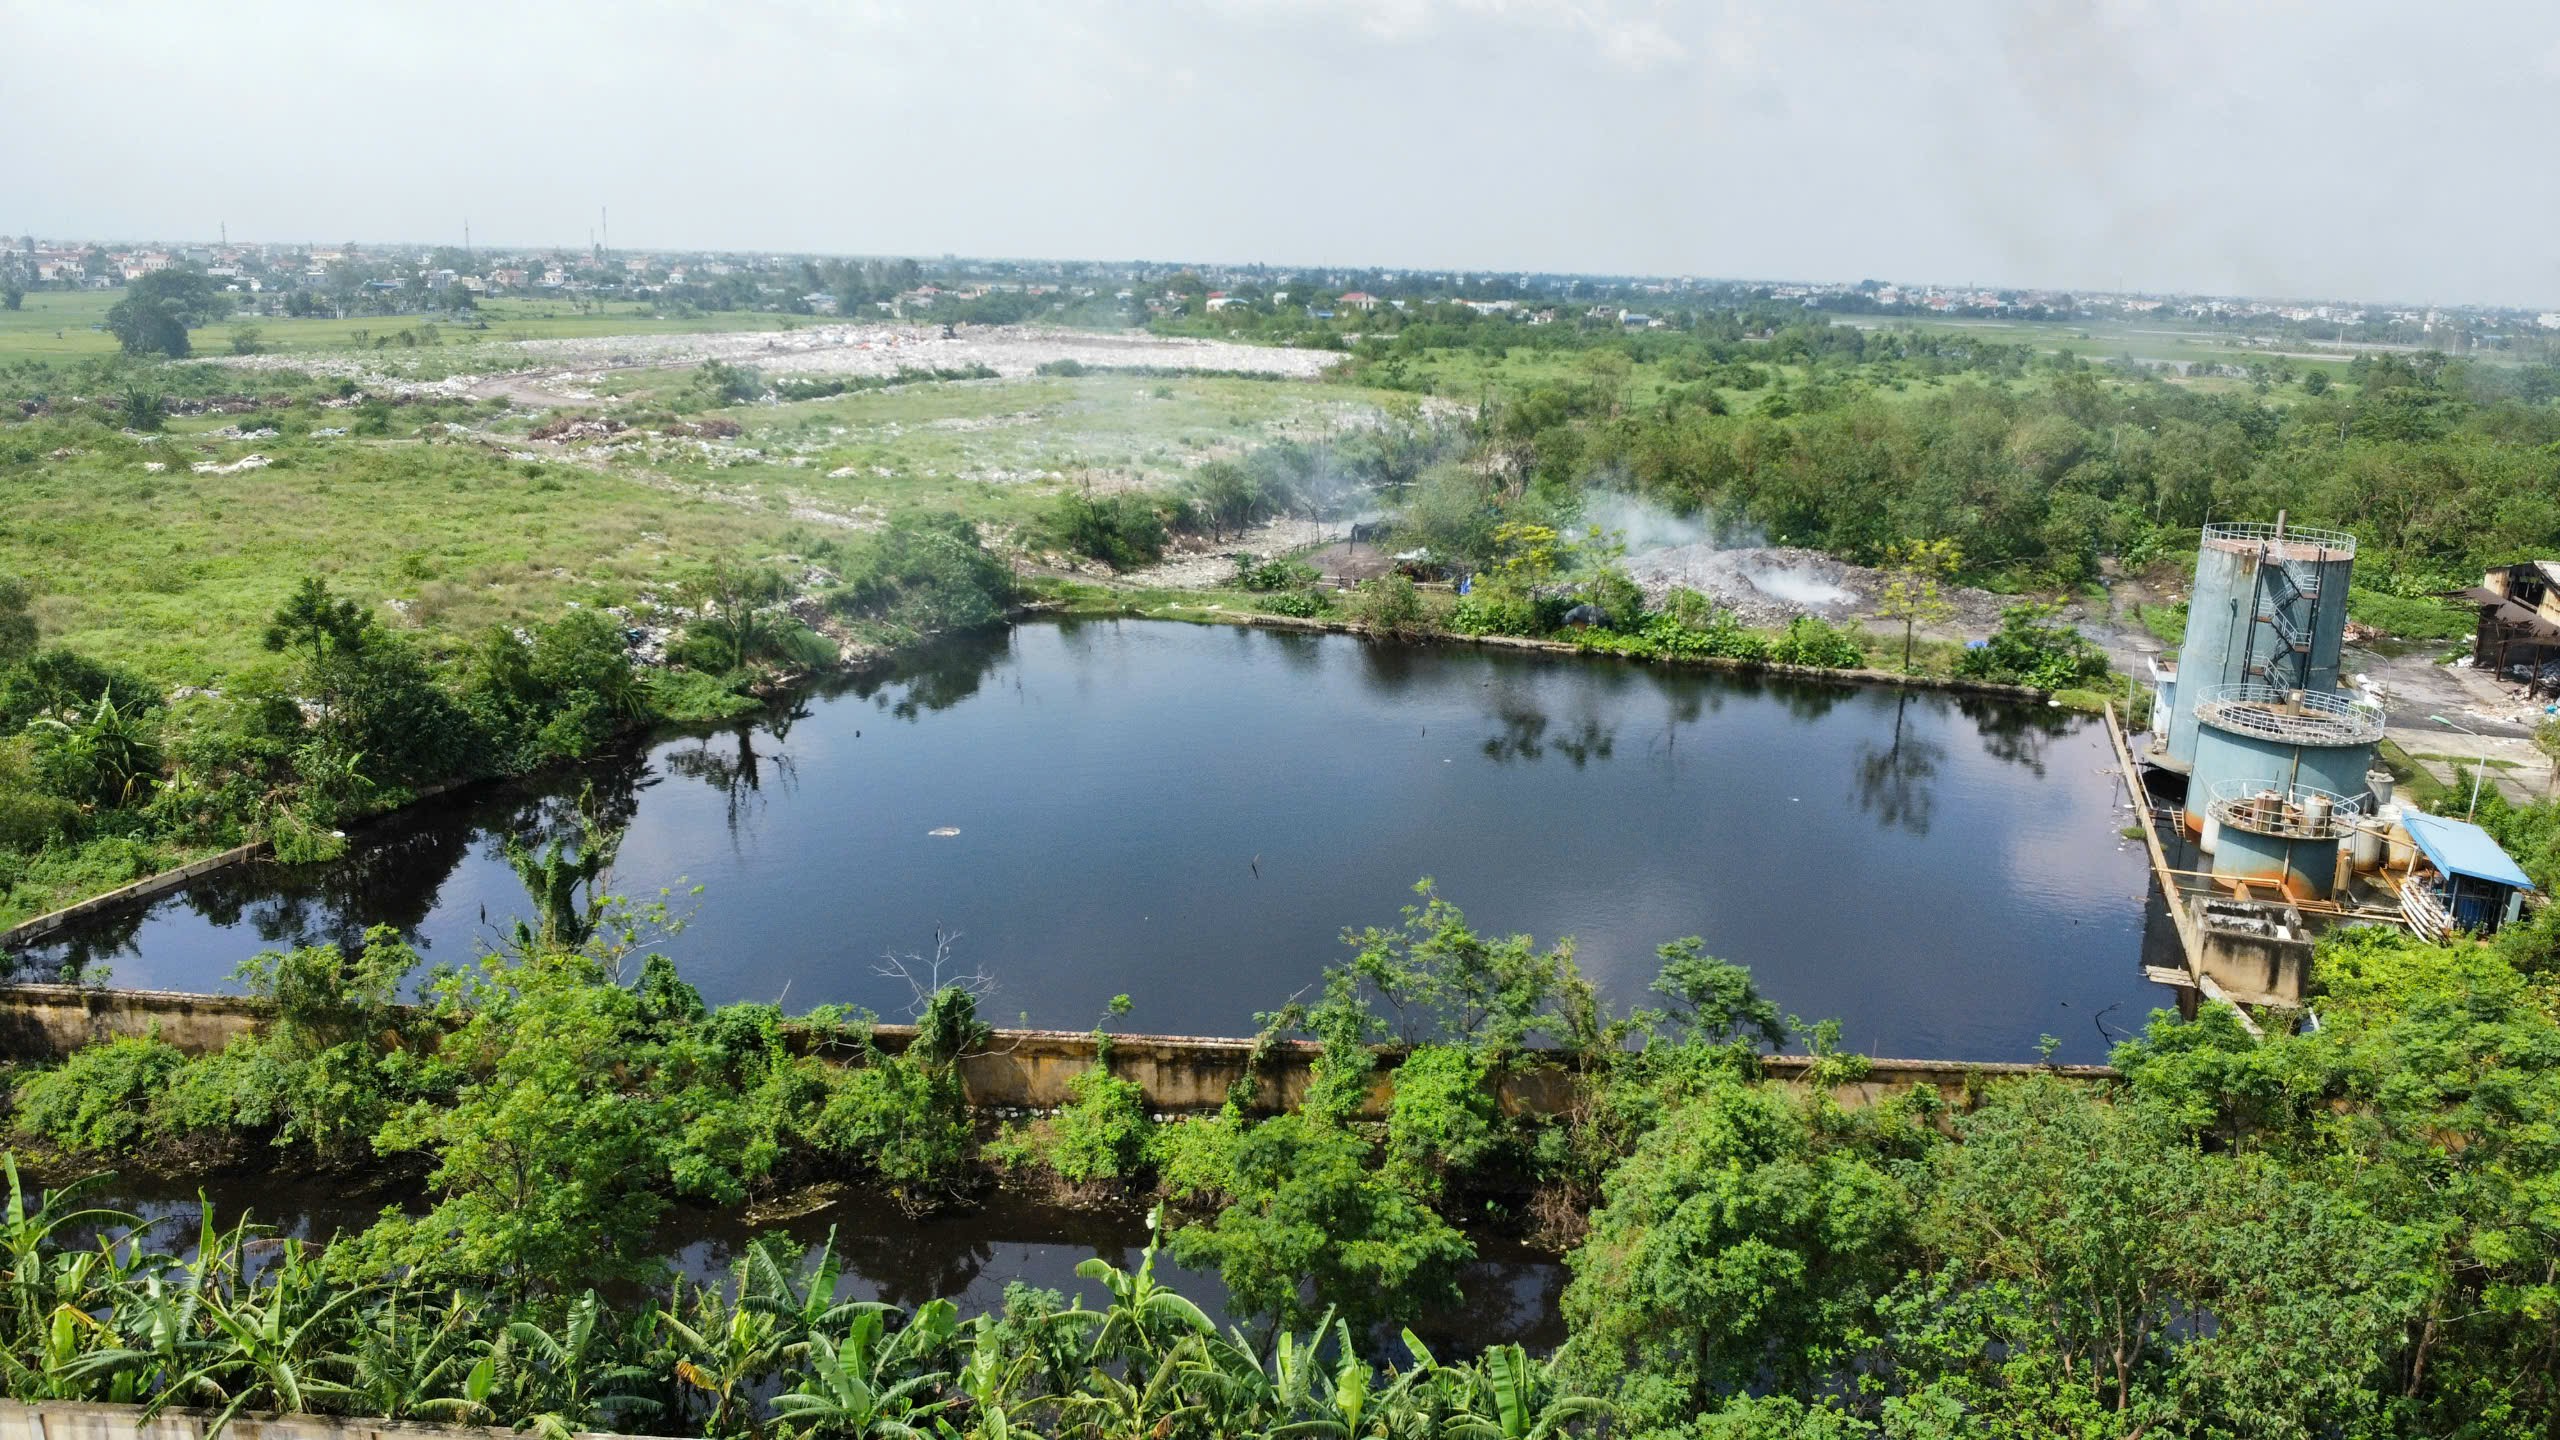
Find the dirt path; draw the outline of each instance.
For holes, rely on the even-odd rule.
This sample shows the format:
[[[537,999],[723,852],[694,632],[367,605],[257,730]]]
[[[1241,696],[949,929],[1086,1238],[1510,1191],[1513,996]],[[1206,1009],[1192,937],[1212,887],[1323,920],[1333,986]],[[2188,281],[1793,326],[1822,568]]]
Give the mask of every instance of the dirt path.
[[[535,382],[568,378],[571,372],[554,370],[509,373],[485,378],[470,385],[465,392],[468,397],[477,400],[503,399],[509,403],[535,409],[553,408],[592,402],[597,398],[591,394],[566,393],[547,389]],[[597,372],[579,372],[584,376]]]

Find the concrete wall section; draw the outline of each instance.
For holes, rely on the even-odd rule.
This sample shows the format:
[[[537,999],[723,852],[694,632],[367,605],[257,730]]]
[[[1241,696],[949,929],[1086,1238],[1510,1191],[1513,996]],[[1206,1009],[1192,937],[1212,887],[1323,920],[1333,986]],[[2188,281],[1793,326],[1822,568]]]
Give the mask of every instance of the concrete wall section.
[[[190,1054],[210,1053],[265,1023],[264,1007],[240,997],[43,985],[0,986],[0,1058],[57,1059],[83,1046],[119,1037],[154,1036]],[[1234,1038],[1132,1035],[1110,1037],[1113,1072],[1142,1086],[1150,1110],[1179,1113],[1217,1110],[1250,1070],[1254,1078],[1252,1108],[1269,1112],[1293,1107],[1304,1099],[1318,1047],[1305,1041],[1278,1042],[1253,1066],[1254,1042]],[[973,1104],[991,1108],[1049,1109],[1071,1100],[1070,1081],[1097,1061],[1094,1036],[1084,1031],[997,1030],[985,1048],[962,1059],[962,1077]],[[1844,1103],[1865,1103],[1924,1084],[1958,1107],[1992,1078],[2054,1072],[2075,1080],[2103,1082],[2119,1078],[2113,1068],[1876,1059],[1864,1080],[1835,1091]],[[1566,1056],[1541,1054],[1521,1065],[1501,1084],[1500,1103],[1513,1112],[1557,1113],[1573,1105],[1579,1086]],[[1774,1079],[1801,1081],[1812,1063],[1807,1056],[1771,1056],[1764,1063]],[[881,1049],[900,1052],[915,1037],[913,1026],[881,1025],[873,1033]],[[1381,1115],[1391,1086],[1383,1074],[1368,1100],[1371,1113]]]
[[[154,1036],[193,1056],[221,1050],[234,1036],[249,1033],[263,1024],[268,1010],[258,1002],[238,996],[49,985],[0,986],[0,1059],[56,1059],[86,1045],[118,1038]]]
[[[0,1401],[0,1440],[208,1440],[215,1412],[170,1408],[143,1424],[139,1406],[53,1402],[28,1404]],[[246,1414],[235,1417],[221,1432],[231,1440],[518,1440],[517,1431],[300,1415],[273,1417]]]
[[[265,841],[237,847],[142,879],[55,911],[31,919],[0,933],[0,949],[15,948],[35,941],[70,922],[127,905],[136,904],[178,888],[203,875],[253,858],[266,850]]]

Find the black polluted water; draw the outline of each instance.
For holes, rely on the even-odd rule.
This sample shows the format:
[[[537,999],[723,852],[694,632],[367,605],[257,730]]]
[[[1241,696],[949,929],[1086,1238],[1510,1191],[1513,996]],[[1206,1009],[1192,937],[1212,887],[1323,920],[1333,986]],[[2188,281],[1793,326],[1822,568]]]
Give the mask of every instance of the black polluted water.
[[[2172,998],[2140,969],[2148,874],[2099,721],[2011,699],[1220,626],[1115,621],[1034,624],[935,649],[733,726],[669,739],[540,783],[482,787],[373,824],[331,865],[234,867],[140,908],[96,918],[14,957],[20,979],[76,973],[122,986],[219,991],[241,960],[267,947],[358,942],[368,926],[394,926],[433,964],[462,964],[505,939],[529,905],[502,846],[566,830],[581,794],[628,830],[609,880],[620,895],[665,901],[685,927],[661,944],[708,1000],[856,1004],[898,1019],[934,965],[992,983],[981,1013],[993,1023],[1085,1029],[1124,993],[1133,1007],[1115,1029],[1242,1035],[1346,956],[1344,929],[1393,923],[1425,876],[1482,931],[1573,941],[1575,960],[1617,1007],[1647,1003],[1661,942],[1696,934],[1796,1017],[1839,1020],[1843,1045],[1875,1056],[2031,1061],[2048,1035],[2060,1060],[2095,1060]]]

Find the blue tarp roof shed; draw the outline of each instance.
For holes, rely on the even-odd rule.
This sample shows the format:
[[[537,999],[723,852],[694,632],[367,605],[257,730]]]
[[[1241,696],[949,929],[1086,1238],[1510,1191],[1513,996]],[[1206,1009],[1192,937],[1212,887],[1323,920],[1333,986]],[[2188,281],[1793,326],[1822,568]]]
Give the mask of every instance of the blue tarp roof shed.
[[[2404,823],[2421,852],[2439,871],[2518,889],[2535,889],[2531,881],[2495,839],[2479,826],[2460,820],[2414,812],[2404,815]]]

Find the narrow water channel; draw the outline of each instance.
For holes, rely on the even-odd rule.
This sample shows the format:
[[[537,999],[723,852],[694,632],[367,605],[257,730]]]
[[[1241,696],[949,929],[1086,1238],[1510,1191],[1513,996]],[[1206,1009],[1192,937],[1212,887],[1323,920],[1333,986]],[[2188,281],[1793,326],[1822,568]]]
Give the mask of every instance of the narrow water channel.
[[[842,1264],[839,1293],[844,1300],[879,1300],[909,1309],[935,1298],[950,1298],[967,1314],[1001,1310],[1009,1284],[1053,1290],[1092,1309],[1108,1305],[1107,1291],[1074,1273],[1078,1263],[1096,1255],[1130,1271],[1140,1264],[1146,1234],[1142,1215],[1062,1208],[1000,1193],[984,1204],[916,1220],[873,1197],[852,1192],[791,1219],[759,1223],[736,1212],[679,1207],[659,1228],[657,1254],[675,1271],[698,1283],[724,1286],[751,1240],[780,1235],[803,1250],[828,1243]],[[213,1204],[218,1225],[250,1218],[267,1238],[320,1242],[359,1232],[387,1207],[421,1209],[415,1192],[352,1193],[343,1184],[225,1175],[208,1181],[116,1180],[84,1195],[84,1202],[141,1216],[149,1225],[145,1245],[183,1255],[193,1251],[203,1200]],[[1458,1359],[1507,1342],[1547,1351],[1564,1339],[1559,1303],[1567,1273],[1559,1261],[1497,1237],[1478,1237],[1479,1258],[1461,1276],[1461,1305],[1419,1318],[1413,1329],[1437,1354]],[[1243,1320],[1227,1311],[1227,1291],[1215,1271],[1192,1271],[1174,1262],[1169,1244],[1159,1250],[1155,1275],[1201,1305],[1221,1327]],[[613,1298],[634,1305],[662,1298],[662,1291],[647,1286]]]
[[[1483,929],[1576,939],[1578,961],[1618,1006],[1644,1002],[1660,942],[1695,933],[1797,1016],[1842,1020],[1845,1044],[1872,1054],[1985,1061],[2031,1060],[2044,1034],[2067,1060],[2094,1060],[2171,995],[2140,972],[2148,874],[2098,722],[2004,699],[1236,628],[1131,621],[1025,624],[805,698],[788,712],[707,735],[672,739],[546,785],[485,788],[375,825],[343,862],[301,870],[252,865],[62,935],[17,957],[22,978],[83,969],[119,985],[218,990],[237,961],[264,947],[355,939],[368,924],[398,926],[436,963],[465,963],[526,908],[500,840],[557,824],[583,785],[630,825],[612,883],[627,895],[672,890],[691,923],[665,947],[711,1001],[849,1002],[903,1014],[911,997],[883,957],[935,953],[994,980],[991,1021],[1082,1028],[1125,992],[1130,1030],[1236,1034],[1315,980],[1349,926],[1390,923],[1426,874]]]

